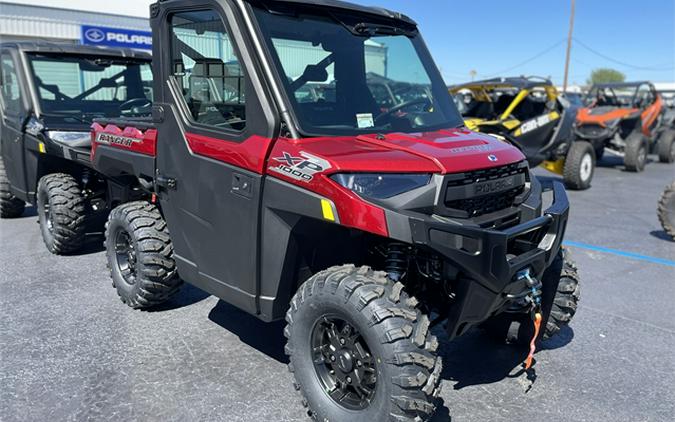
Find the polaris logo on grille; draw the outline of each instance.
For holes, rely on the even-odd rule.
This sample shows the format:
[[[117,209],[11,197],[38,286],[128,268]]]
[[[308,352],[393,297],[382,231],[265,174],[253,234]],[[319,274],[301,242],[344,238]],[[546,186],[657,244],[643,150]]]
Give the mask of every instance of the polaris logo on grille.
[[[475,194],[479,195],[483,195],[501,191],[509,189],[514,187],[515,183],[515,178],[513,177],[503,179],[476,184],[474,190]]]

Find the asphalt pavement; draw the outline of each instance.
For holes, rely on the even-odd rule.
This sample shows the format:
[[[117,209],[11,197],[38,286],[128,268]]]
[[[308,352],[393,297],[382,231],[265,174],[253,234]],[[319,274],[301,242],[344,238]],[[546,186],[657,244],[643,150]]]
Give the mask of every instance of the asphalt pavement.
[[[59,257],[49,254],[42,243],[34,209],[28,209],[22,219],[0,221],[0,421],[308,421],[285,365],[283,324],[266,324],[188,285],[163,308],[150,312],[133,311],[122,304],[111,286],[99,235],[90,236],[87,249],[77,256]],[[666,238],[655,215],[657,200],[665,185],[675,178],[675,165],[650,163],[643,174],[625,173],[617,157],[608,156],[597,171],[591,191],[569,193],[572,209],[567,238],[583,279],[580,308],[570,327],[553,339],[536,356],[536,377],[529,379],[518,368],[527,351],[497,344],[477,329],[450,343],[438,331],[444,363],[442,401],[435,421],[674,421],[675,413],[675,243]]]

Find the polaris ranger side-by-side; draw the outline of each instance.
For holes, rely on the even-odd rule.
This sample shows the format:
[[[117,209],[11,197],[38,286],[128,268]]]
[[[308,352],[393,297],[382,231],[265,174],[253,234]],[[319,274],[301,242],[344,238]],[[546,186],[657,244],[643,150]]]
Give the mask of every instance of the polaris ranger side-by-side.
[[[541,184],[530,172],[524,155],[509,143],[467,130],[413,20],[400,14],[331,0],[283,1],[243,0],[168,0],[152,4],[154,98],[152,122],[100,118],[94,125],[93,166],[108,179],[111,203],[119,204],[110,214],[106,229],[107,257],[113,283],[123,302],[134,308],[147,308],[167,301],[185,280],[267,322],[285,318],[289,366],[313,418],[320,421],[380,420],[426,421],[435,410],[441,375],[438,341],[429,329],[443,321],[451,339],[480,324],[505,339],[533,341],[556,334],[575,314],[579,292],[576,269],[560,250],[570,208],[561,183]],[[427,88],[428,94],[392,107],[379,103],[367,84],[372,75]],[[330,95],[307,95],[307,85],[330,87]],[[543,212],[542,193],[553,196]]]
[[[122,49],[104,49],[73,45],[65,45],[41,42],[0,43],[2,82],[0,100],[1,123],[0,198],[0,217],[5,218],[17,217],[23,214],[26,202],[37,205],[42,234],[47,247],[51,252],[59,254],[74,252],[82,246],[86,228],[100,220],[102,226],[109,209],[107,185],[100,174],[93,170],[90,159],[91,134],[90,129],[93,118],[149,113],[152,96],[150,60],[149,54]]]

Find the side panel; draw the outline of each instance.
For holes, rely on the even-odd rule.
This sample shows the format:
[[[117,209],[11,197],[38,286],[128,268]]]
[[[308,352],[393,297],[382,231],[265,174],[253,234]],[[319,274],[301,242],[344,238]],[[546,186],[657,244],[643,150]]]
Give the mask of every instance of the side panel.
[[[158,173],[176,180],[176,189],[161,189],[160,202],[172,236],[179,272],[182,278],[248,312],[257,313],[256,295],[257,283],[258,212],[261,192],[262,175],[192,152],[189,147],[189,142],[178,122],[179,114],[173,109],[161,126],[158,147]],[[246,180],[247,187],[244,192],[235,190],[236,180]],[[224,147],[229,141],[222,139],[212,139]]]
[[[542,152],[560,120],[560,115],[556,112],[552,112],[524,121],[514,134],[519,144],[523,149],[531,165],[539,165],[544,159]]]
[[[643,133],[648,136],[653,136],[653,132],[656,128],[658,124],[658,120],[663,108],[663,103],[660,96],[656,96],[654,103],[647,107],[640,117],[642,117]]]

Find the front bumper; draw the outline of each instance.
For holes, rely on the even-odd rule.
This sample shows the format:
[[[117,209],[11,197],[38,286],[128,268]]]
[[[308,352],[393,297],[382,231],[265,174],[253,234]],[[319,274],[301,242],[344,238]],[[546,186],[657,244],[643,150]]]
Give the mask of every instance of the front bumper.
[[[540,216],[504,230],[485,229],[479,227],[450,224],[432,219],[420,219],[410,218],[412,240],[414,244],[427,247],[442,257],[451,265],[460,270],[462,276],[455,285],[455,296],[448,322],[448,331],[452,337],[462,334],[471,326],[505,310],[512,304],[513,298],[520,297],[531,289],[524,282],[516,280],[516,274],[522,270],[529,269],[532,275],[541,280],[545,272],[556,258],[560,249],[568,221],[569,203],[563,185],[555,180],[542,183],[542,191],[553,193],[553,202]]]
[[[612,138],[616,130],[612,128],[599,126],[600,125],[583,125],[575,128],[574,132],[577,138],[593,142],[600,142]]]

